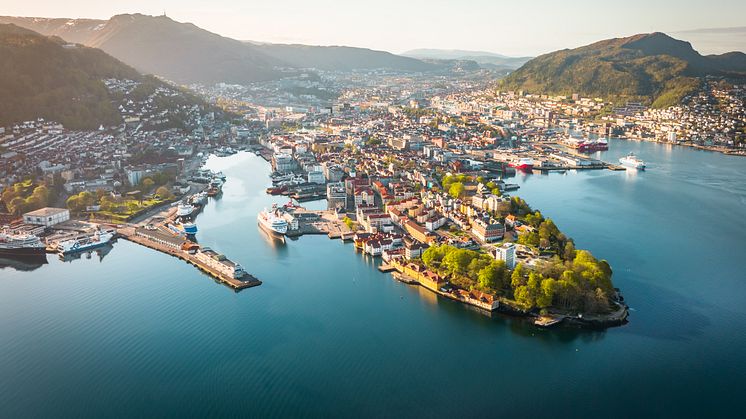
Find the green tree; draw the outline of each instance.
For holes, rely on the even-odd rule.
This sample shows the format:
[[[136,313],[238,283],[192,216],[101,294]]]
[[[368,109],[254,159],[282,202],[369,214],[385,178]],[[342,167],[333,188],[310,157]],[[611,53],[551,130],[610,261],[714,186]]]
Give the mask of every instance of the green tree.
[[[79,212],[81,209],[81,203],[79,195],[74,195],[70,197],[69,197],[66,202],[67,208],[74,212]]]
[[[519,235],[517,242],[520,244],[533,247],[538,247],[540,244],[540,239],[538,233],[534,231]]]
[[[450,186],[448,190],[450,196],[457,199],[462,197],[465,191],[465,188],[462,182],[455,182],[450,185]]]
[[[523,275],[523,265],[519,262],[514,269],[511,275],[511,286],[513,290],[517,289],[520,286],[525,284],[525,279]]]
[[[469,265],[472,260],[477,254],[477,252],[471,251],[464,249],[457,249],[447,253],[443,258],[441,266],[452,274],[466,274]]]
[[[479,288],[486,289],[498,290],[503,288],[503,280],[505,276],[506,268],[504,261],[497,260],[492,262],[479,271],[477,278],[478,280]]]
[[[558,286],[556,280],[551,278],[544,278],[541,283],[541,291],[537,297],[536,303],[539,308],[545,308],[550,307],[553,303],[554,296],[556,292]]]

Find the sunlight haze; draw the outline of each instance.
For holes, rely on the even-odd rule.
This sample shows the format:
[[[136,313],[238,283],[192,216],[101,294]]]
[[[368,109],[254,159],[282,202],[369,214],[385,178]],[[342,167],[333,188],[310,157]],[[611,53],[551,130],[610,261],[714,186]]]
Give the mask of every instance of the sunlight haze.
[[[484,50],[509,55],[536,55],[564,48],[572,48],[602,39],[655,31],[676,32],[701,29],[743,26],[746,13],[746,2],[736,0],[659,2],[636,0],[619,3],[580,0],[564,2],[541,0],[523,3],[498,0],[468,0],[456,3],[442,0],[382,1],[372,2],[322,0],[311,2],[299,0],[283,0],[272,2],[221,0],[205,2],[191,0],[123,1],[104,2],[88,0],[74,2],[5,0],[0,8],[0,15],[104,19],[123,13],[166,14],[177,21],[190,22],[221,35],[237,39],[279,43],[298,43],[318,45],[346,45],[385,50],[398,53],[417,48]],[[700,44],[698,35],[693,33],[689,40],[702,53],[722,53],[708,38]],[[735,47],[743,50],[742,43]]]

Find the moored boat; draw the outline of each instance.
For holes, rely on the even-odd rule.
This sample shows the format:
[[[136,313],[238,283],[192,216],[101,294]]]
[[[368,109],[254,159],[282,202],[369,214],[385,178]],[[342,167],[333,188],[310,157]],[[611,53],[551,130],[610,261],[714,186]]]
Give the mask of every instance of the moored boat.
[[[34,256],[44,255],[46,247],[37,236],[30,234],[17,234],[6,231],[2,231],[0,234],[0,255],[9,256],[29,257]]]
[[[66,254],[84,251],[106,245],[114,238],[115,234],[114,230],[97,230],[95,233],[63,241],[57,244],[57,252],[61,254]]]
[[[284,238],[284,236],[287,232],[288,228],[288,222],[280,215],[276,205],[273,205],[272,209],[259,212],[257,217],[259,226],[266,231],[275,237]]]
[[[533,159],[531,158],[521,158],[516,161],[515,161],[509,163],[510,167],[512,167],[519,170],[529,171],[533,169],[534,163]]]

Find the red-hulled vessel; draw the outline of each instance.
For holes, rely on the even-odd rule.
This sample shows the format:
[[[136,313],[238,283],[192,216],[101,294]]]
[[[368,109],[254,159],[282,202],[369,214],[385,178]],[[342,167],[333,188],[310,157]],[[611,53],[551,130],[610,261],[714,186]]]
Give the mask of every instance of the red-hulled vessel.
[[[534,163],[533,159],[529,158],[521,158],[516,161],[511,162],[510,161],[509,166],[519,170],[528,171],[532,170],[534,165]]]

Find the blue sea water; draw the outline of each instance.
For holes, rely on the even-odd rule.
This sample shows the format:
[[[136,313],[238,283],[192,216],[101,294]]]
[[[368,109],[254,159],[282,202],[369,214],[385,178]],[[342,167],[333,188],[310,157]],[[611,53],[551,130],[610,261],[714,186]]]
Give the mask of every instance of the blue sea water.
[[[477,416],[542,417],[731,416],[740,411],[740,384],[746,376],[746,307],[746,159],[674,146],[616,140],[596,157],[613,162],[632,150],[648,163],[648,171],[589,171],[518,175],[519,194],[576,240],[576,244],[611,262],[615,281],[632,309],[629,324],[608,330],[538,329],[522,319],[480,313],[417,288],[399,283],[374,269],[378,261],[356,254],[351,246],[316,235],[277,244],[256,227],[256,212],[280,199],[264,195],[270,169],[262,159],[248,153],[209,160],[209,167],[228,174],[222,198],[211,201],[197,220],[199,242],[228,255],[265,283],[237,294],[179,260],[121,240],[102,258],[96,254],[66,263],[48,255],[49,263],[32,270],[0,269],[0,418],[60,417],[349,416]],[[323,201],[308,206],[323,208]]]

